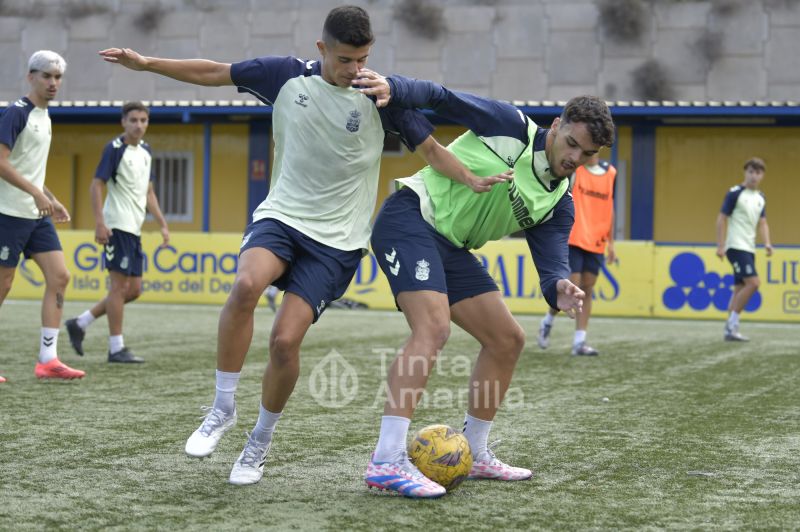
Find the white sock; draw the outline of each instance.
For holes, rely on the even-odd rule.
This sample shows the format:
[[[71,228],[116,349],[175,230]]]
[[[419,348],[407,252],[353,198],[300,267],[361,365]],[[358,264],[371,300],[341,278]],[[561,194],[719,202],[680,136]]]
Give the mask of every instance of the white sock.
[[[96,319],[88,309],[76,318],[77,325],[84,330]]]
[[[739,313],[735,311],[731,311],[730,315],[728,319],[729,324],[734,328],[738,327],[739,323]]]
[[[118,352],[124,348],[124,344],[123,335],[117,335],[113,336],[109,336],[109,353],[113,354]]]
[[[233,413],[235,409],[235,394],[241,374],[240,372],[224,372],[216,369],[216,392],[213,407],[229,414]]]
[[[273,285],[270,285],[267,289],[265,293],[268,297],[273,298],[274,298],[278,295],[279,291],[279,289]]]
[[[581,343],[585,342],[587,334],[587,330],[576,330],[574,334],[573,346],[574,345],[578,345]]]
[[[549,313],[548,311],[542,321],[543,324],[548,325],[552,325],[554,321],[555,315]]]
[[[40,343],[39,362],[44,364],[56,358],[57,358],[57,343],[59,332],[59,328],[52,328],[42,327],[41,330]]]
[[[466,414],[464,424],[463,432],[469,443],[472,454],[474,460],[477,460],[488,448],[488,436],[493,422],[479,419]]]
[[[401,461],[406,450],[408,429],[410,424],[410,419],[397,416],[382,416],[379,439],[375,451],[373,458],[373,463],[387,462],[391,463]]]
[[[265,444],[271,441],[275,427],[282,414],[283,413],[274,413],[267,410],[260,404],[259,416],[256,424],[251,434],[251,438],[260,443]]]

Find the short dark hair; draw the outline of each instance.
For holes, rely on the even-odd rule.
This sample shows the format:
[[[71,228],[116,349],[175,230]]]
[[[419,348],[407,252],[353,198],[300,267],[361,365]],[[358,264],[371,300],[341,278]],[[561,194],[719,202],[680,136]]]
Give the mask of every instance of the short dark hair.
[[[760,158],[756,157],[752,157],[745,162],[743,169],[746,170],[751,167],[754,170],[764,172],[766,171],[766,166],[764,160]]]
[[[334,41],[356,47],[362,47],[371,44],[374,40],[368,13],[361,7],[348,5],[335,8],[328,13],[323,28],[323,41],[329,44]]]
[[[600,146],[612,147],[614,141],[615,133],[615,128],[609,108],[604,101],[596,96],[577,96],[569,100],[560,117],[562,122],[569,123],[585,123],[590,133],[593,143]]]
[[[149,108],[142,103],[138,101],[132,101],[124,104],[122,108],[122,116],[123,120],[131,111],[142,111],[146,113],[149,118]]]

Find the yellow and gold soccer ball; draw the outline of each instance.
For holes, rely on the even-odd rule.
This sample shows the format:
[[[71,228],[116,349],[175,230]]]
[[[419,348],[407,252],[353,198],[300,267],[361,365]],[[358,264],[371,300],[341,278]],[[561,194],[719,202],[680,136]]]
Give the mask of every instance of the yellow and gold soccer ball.
[[[468,441],[463,434],[446,425],[431,425],[422,429],[415,435],[408,448],[409,459],[426,476],[444,487],[449,492],[459,486],[468,476],[472,466],[472,456]]]

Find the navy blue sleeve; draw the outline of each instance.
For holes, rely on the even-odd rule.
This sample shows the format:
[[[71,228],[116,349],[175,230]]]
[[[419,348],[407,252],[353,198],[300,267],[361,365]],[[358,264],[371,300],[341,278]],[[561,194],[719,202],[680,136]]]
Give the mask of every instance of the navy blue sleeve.
[[[528,142],[528,125],[525,117],[520,110],[510,104],[493,100],[462,92],[451,91],[440,85],[430,81],[418,80],[397,75],[387,77],[390,88],[391,96],[390,105],[408,108],[431,109],[438,115],[468,128],[480,136],[503,136],[516,138],[523,142]]]
[[[393,108],[382,108],[378,109],[384,130],[392,134],[398,135],[407,148],[412,152],[433,133],[434,127],[423,114],[416,110],[403,109],[395,107]]]
[[[721,213],[727,216],[731,216],[736,205],[739,197],[743,189],[742,187],[735,187],[726,194],[721,209]]]
[[[153,164],[152,155],[153,157],[152,150],[149,144],[145,143],[143,143],[143,148],[150,154],[151,158],[151,168],[150,181],[154,181],[156,176],[155,173],[155,164]]]
[[[557,308],[557,282],[561,279],[568,279],[570,275],[568,252],[568,241],[574,220],[574,206],[572,198],[569,194],[565,194],[555,207],[553,217],[546,222],[526,230],[525,234],[540,280],[540,289],[547,303],[553,308]]]
[[[764,206],[760,215],[760,218],[765,218],[766,216],[766,200],[764,195],[763,192],[760,192],[760,193],[764,199],[765,201]]]
[[[117,169],[121,161],[126,145],[123,143],[119,149],[114,147],[114,141],[107,143],[104,149],[99,163],[95,172],[95,178],[101,179],[102,181],[107,182],[111,179],[115,179]]]
[[[26,126],[28,116],[31,110],[20,106],[15,102],[8,107],[3,113],[0,119],[0,142],[8,147],[12,151],[18,136]]]
[[[239,92],[246,92],[253,95],[265,104],[273,105],[282,86],[289,80],[299,76],[308,76],[320,73],[320,66],[318,61],[308,61],[293,57],[280,57],[270,56],[242,61],[231,65],[231,78]]]

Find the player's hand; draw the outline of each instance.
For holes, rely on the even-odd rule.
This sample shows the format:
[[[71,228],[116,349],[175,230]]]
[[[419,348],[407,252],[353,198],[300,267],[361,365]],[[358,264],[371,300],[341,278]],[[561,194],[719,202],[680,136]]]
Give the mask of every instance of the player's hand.
[[[607,251],[606,264],[613,264],[616,260],[617,258],[613,245],[609,244],[607,248]]]
[[[389,84],[385,77],[369,69],[361,69],[357,77],[352,81],[352,85],[359,87],[360,92],[366,95],[376,97],[376,106],[380,108],[388,105],[391,99],[391,93]]]
[[[558,309],[565,312],[571,318],[575,318],[577,313],[582,310],[585,293],[577,286],[567,279],[562,279],[557,282],[557,301]]]
[[[718,256],[720,260],[724,259],[725,255],[725,251],[723,247],[719,246],[718,246],[716,251],[716,255]]]
[[[106,245],[110,240],[112,233],[111,229],[107,227],[104,223],[96,223],[95,238],[95,242],[102,245]]]
[[[55,223],[65,223],[70,221],[71,219],[70,215],[66,207],[57,200],[52,200],[53,206],[52,218]]]
[[[37,193],[33,196],[35,203],[37,209],[40,217],[44,217],[49,216],[53,214],[55,209],[53,202],[41,191],[37,191]]]
[[[164,226],[160,229],[163,241],[159,248],[165,248],[168,246],[170,238],[170,234],[167,226]]]
[[[127,48],[110,48],[98,52],[101,57],[107,62],[119,64],[133,70],[141,71],[146,69],[147,62],[143,56],[131,49]]]
[[[483,177],[473,176],[468,183],[468,185],[474,192],[479,193],[490,191],[494,185],[513,180],[514,176],[514,169],[510,169],[505,172],[493,176]]]
[[[773,246],[770,244],[765,244],[765,248],[767,257],[771,257],[773,253]]]

